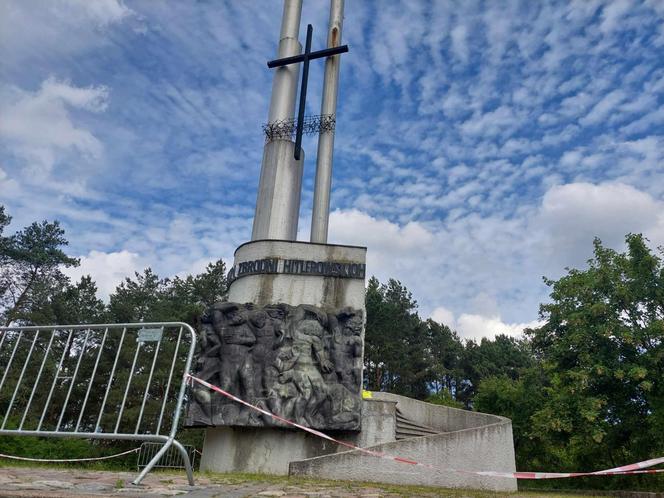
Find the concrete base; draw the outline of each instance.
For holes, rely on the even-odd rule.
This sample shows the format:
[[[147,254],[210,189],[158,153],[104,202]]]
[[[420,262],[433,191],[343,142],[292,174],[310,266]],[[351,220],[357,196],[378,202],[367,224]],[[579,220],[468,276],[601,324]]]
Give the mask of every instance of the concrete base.
[[[204,445],[200,465],[201,470],[220,472],[238,472],[288,475],[290,462],[326,455],[345,450],[346,448],[302,431],[272,428],[249,428],[211,427],[206,430]],[[332,437],[362,447],[375,445],[394,440],[395,428],[395,402],[369,401],[365,400],[362,407],[362,432],[329,432]]]
[[[301,460],[335,452],[337,445],[303,432],[295,432],[283,429],[237,428],[225,427],[214,427],[206,430],[205,439],[200,465],[201,470],[220,472],[264,473],[269,474],[287,475],[290,461]]]
[[[283,429],[257,429],[220,427],[207,429],[200,469],[221,472],[239,472],[305,476],[338,480],[372,481],[382,483],[424,485],[451,488],[468,488],[501,491],[517,491],[516,479],[481,476],[449,469],[514,472],[515,466],[511,421],[501,417],[435,405],[387,393],[373,393],[375,399],[362,401],[362,431],[329,433],[332,437],[364,448],[425,463],[441,470],[412,466],[386,459],[375,458],[303,432]],[[435,430],[435,434],[396,440],[397,434],[404,422],[412,427],[418,425]]]

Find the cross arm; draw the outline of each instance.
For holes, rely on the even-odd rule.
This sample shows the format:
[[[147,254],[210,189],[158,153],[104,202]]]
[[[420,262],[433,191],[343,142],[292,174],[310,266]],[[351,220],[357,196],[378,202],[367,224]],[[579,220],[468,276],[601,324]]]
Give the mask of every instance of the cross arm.
[[[303,62],[304,58],[303,54],[298,55],[275,60],[269,61],[267,63],[268,68],[272,68],[279,67],[295,63]]]
[[[348,52],[349,50],[347,45],[343,45],[338,47],[329,48],[313,52],[308,55],[308,59],[314,59],[331,56]],[[299,54],[299,55],[273,60],[267,63],[268,68],[272,68],[279,67],[295,63],[303,62],[304,60],[305,54]]]

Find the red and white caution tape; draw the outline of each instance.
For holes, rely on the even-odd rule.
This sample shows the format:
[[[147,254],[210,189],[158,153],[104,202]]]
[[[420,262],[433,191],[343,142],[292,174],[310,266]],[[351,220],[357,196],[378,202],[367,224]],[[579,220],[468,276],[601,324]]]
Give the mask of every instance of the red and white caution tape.
[[[139,451],[140,447],[136,448],[112,455],[99,457],[82,458],[72,459],[41,459],[25,457],[16,456],[12,455],[0,454],[0,458],[4,458],[16,460],[37,462],[56,463],[68,463],[75,462],[94,461],[110,459],[115,458]]]
[[[541,472],[509,472],[487,471],[473,471],[438,467],[408,459],[380,452],[358,447],[350,443],[338,440],[322,432],[302,425],[274,414],[257,406],[253,405],[222,389],[190,374],[185,374],[189,379],[219,393],[228,398],[274,419],[286,424],[335,443],[374,457],[391,460],[402,463],[426,468],[438,471],[453,472],[491,477],[526,479],[554,479],[589,476],[610,475],[626,475],[663,473],[664,469],[646,469],[650,467],[664,463],[664,457],[656,458],[615,468],[592,472],[575,472],[563,473]]]

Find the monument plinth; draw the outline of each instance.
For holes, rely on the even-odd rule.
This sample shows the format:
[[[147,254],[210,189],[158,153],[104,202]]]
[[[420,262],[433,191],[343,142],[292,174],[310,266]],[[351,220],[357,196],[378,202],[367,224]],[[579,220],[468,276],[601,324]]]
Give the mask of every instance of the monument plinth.
[[[229,302],[215,303],[202,319],[202,340],[198,363],[198,376],[278,416],[313,428],[327,430],[360,430],[360,420],[364,318],[365,248],[287,241],[262,240],[246,243],[236,250],[234,265],[229,273],[230,284]],[[187,420],[188,426],[287,427],[286,425],[203,388],[198,388],[189,409]]]
[[[285,240],[258,240],[243,244],[236,250],[234,263],[229,272],[229,301],[212,306],[203,318],[201,350],[199,355],[198,376],[274,414],[306,426],[355,439],[362,426],[362,401],[361,396],[365,311],[366,247],[309,243]],[[338,451],[335,445],[298,431],[215,393],[196,388],[186,416],[188,426],[207,426],[201,468],[224,472],[261,472],[287,474],[290,462]]]

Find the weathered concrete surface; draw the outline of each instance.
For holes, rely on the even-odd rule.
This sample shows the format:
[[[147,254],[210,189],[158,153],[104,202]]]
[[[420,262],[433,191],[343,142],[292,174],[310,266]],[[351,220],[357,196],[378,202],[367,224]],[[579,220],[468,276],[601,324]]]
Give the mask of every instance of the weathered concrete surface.
[[[287,475],[289,471],[289,462],[296,460],[301,460],[345,450],[346,448],[301,431],[277,429],[214,427],[206,430],[205,440],[200,465],[201,470],[220,472],[242,472]],[[361,433],[336,431],[328,433],[338,439],[362,447],[394,440],[395,426],[395,402],[370,401],[365,400],[362,405],[362,429]]]
[[[384,483],[428,485],[455,488],[468,488],[507,491],[516,491],[516,479],[477,476],[467,473],[450,471],[449,469],[466,470],[485,470],[511,472],[516,471],[511,421],[501,417],[483,414],[470,414],[465,411],[426,403],[387,393],[373,393],[374,397],[386,401],[397,401],[397,409],[409,419],[443,431],[451,431],[429,436],[410,438],[373,446],[369,449],[413,460],[442,469],[438,471],[428,468],[416,467],[385,459],[372,458],[357,451],[349,451],[293,462],[289,466],[291,475],[353,480],[365,480]],[[470,428],[458,429],[464,424],[469,424]]]
[[[400,411],[413,421],[444,432],[448,432],[484,426],[509,421],[509,419],[494,415],[437,405],[390,393],[382,392],[373,392],[372,396],[374,400],[388,401],[395,402]]]
[[[205,438],[200,465],[201,470],[219,472],[239,472],[287,475],[289,462],[293,460],[310,458],[316,456],[337,452],[337,445],[309,434],[283,429],[216,427],[206,429]]]
[[[373,399],[371,400],[363,400],[362,409],[362,429],[360,433],[355,433],[348,441],[359,447],[367,447],[389,442],[394,441],[396,436],[396,403],[392,401],[384,401]],[[339,448],[340,452],[346,448]]]
[[[514,471],[514,454],[512,448],[512,437],[511,424],[505,423],[424,437],[418,437],[370,447],[370,449],[398,456],[441,468],[440,472],[427,468],[415,467],[384,459],[375,459],[356,451],[351,451],[290,463],[290,474],[296,476],[309,476],[313,477],[371,481],[385,483],[423,485],[447,487],[511,491],[516,491],[516,480],[512,479],[478,476],[470,474],[450,471],[446,469]]]
[[[334,309],[349,307],[356,309],[365,309],[365,292],[364,279],[350,278],[326,277],[314,275],[274,274],[258,274],[245,276],[234,281],[230,286],[228,300],[232,302],[251,303],[260,306],[271,304],[284,303],[295,306],[305,304]],[[278,240],[258,240],[241,245],[235,252],[235,265],[249,261],[271,258],[286,260],[295,259],[328,262],[349,262],[366,264],[366,248],[362,247],[324,244]]]
[[[280,239],[295,240],[297,235],[304,156],[305,152],[301,151],[300,160],[296,161],[293,156],[294,152],[294,143],[288,140],[276,140],[265,144],[252,235],[252,240],[265,239]]]

